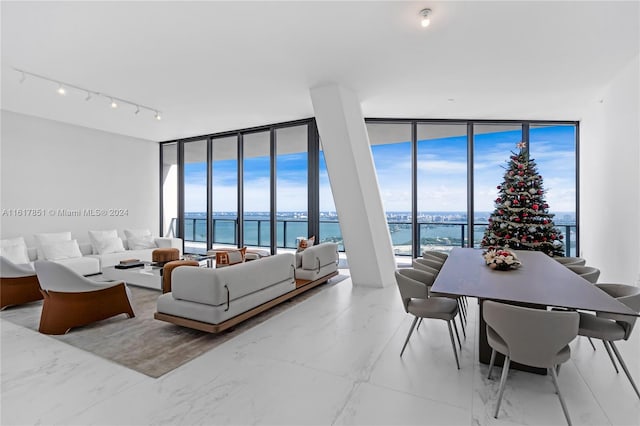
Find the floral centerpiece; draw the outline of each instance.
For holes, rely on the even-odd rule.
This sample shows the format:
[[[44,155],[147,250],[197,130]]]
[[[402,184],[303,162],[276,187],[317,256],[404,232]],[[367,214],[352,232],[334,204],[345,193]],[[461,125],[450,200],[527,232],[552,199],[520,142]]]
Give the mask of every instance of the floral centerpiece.
[[[490,268],[498,270],[506,270],[515,269],[521,266],[521,263],[516,256],[514,252],[503,248],[490,247],[483,253],[483,257],[486,263]]]

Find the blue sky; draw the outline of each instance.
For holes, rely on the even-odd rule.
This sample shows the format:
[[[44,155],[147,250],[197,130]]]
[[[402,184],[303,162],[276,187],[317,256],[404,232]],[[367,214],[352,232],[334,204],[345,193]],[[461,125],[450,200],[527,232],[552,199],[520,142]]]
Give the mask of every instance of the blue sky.
[[[418,146],[418,211],[466,211],[467,160],[466,135],[446,138],[420,140]],[[575,210],[575,128],[571,126],[541,126],[530,129],[530,154],[536,161],[539,173],[543,175],[546,198],[553,212],[571,212]],[[522,137],[520,130],[502,131],[475,135],[474,167],[475,195],[474,203],[476,211],[492,211],[497,187],[502,181],[507,160]],[[384,205],[387,211],[409,211],[411,207],[411,155],[409,142],[374,145],[372,150]],[[277,160],[278,211],[306,211],[307,191],[307,153],[280,155]],[[244,159],[245,211],[269,211],[269,158],[265,156]],[[214,211],[234,211],[236,207],[237,166],[235,160],[214,161]],[[185,211],[206,211],[206,163],[190,163],[185,165]],[[335,211],[323,155],[320,159],[320,211]]]

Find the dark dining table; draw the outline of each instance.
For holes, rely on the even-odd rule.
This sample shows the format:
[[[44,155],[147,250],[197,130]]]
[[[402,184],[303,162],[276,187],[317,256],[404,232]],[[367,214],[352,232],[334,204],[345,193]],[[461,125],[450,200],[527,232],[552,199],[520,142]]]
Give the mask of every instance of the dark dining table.
[[[544,253],[535,251],[514,251],[522,264],[518,269],[502,271],[489,268],[483,259],[482,250],[469,248],[454,248],[443,265],[432,287],[432,291],[446,295],[476,297],[479,302],[479,336],[478,347],[479,361],[486,364],[490,362],[491,349],[488,344],[486,334],[486,323],[483,317],[482,301],[491,300],[540,309],[555,308],[574,309],[638,316],[639,314],[609,295]],[[546,374],[546,370],[520,365],[513,365],[511,367],[540,374]],[[496,365],[502,364],[503,357],[497,356]]]

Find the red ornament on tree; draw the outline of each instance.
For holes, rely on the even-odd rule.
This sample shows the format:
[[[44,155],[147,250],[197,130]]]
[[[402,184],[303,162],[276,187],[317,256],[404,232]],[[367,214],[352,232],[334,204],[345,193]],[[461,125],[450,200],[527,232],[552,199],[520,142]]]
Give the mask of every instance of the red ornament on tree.
[[[539,208],[540,207],[536,204],[533,204],[532,207],[532,209],[537,211]]]

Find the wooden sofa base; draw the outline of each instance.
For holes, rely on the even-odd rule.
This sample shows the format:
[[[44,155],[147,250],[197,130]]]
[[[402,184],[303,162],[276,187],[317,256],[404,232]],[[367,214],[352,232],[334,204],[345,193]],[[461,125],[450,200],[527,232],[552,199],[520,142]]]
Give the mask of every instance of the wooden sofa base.
[[[61,292],[41,290],[44,297],[44,302],[41,317],[39,331],[44,334],[58,335],[64,334],[71,328],[85,325],[124,313],[130,318],[136,317],[127,296],[125,285],[121,283],[115,286],[86,292]]]
[[[279,304],[326,282],[331,278],[339,274],[335,271],[327,275],[312,281],[306,280],[296,280],[296,289],[282,295],[278,297],[253,308],[252,309],[220,323],[216,324],[212,324],[195,320],[157,312],[154,314],[154,318],[160,320],[172,323],[177,325],[212,333],[218,333],[228,329]]]
[[[43,299],[40,289],[39,283],[36,275],[31,276],[11,278],[0,278],[0,309],[3,309],[8,306],[18,305]]]

